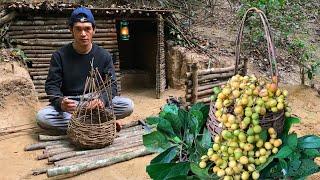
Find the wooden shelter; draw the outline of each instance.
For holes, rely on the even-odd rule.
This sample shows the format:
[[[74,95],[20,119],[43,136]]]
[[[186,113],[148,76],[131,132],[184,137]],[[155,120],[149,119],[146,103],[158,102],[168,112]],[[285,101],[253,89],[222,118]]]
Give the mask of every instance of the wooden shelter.
[[[138,72],[149,75],[151,83],[155,89],[156,97],[159,99],[166,86],[166,72],[164,38],[164,18],[172,13],[170,10],[145,8],[112,7],[114,8],[90,8],[95,16],[96,24],[96,32],[93,38],[93,41],[104,48],[112,54],[116,71],[119,93],[121,93],[121,87],[122,77],[124,72]],[[68,29],[68,19],[72,11],[77,5],[71,4],[50,4],[44,3],[36,5],[21,3],[13,3],[5,5],[8,12],[13,12],[16,16],[9,24],[8,36],[15,42],[17,46],[23,50],[28,58],[28,69],[35,86],[39,99],[47,99],[44,87],[52,53],[62,46],[72,42],[72,36]],[[124,20],[129,23],[129,40],[121,40],[119,35],[120,21]]]

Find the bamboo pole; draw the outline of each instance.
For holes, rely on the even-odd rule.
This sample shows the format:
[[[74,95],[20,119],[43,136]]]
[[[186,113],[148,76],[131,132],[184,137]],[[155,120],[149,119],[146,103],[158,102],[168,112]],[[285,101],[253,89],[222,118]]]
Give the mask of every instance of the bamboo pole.
[[[235,66],[229,66],[231,67],[219,68],[214,68],[199,70],[198,75],[201,76],[210,74],[214,74],[225,73],[231,71],[235,72],[234,71]],[[187,78],[190,78],[191,77],[191,73],[187,73]],[[238,68],[243,68],[244,65],[242,64],[240,64]]]
[[[53,136],[45,135],[40,134],[39,136],[39,140],[42,141],[49,141],[60,140],[64,140],[68,138],[66,135]]]
[[[68,144],[56,144],[54,145],[50,145],[45,147],[45,150],[55,149],[65,147],[69,147],[72,145]]]
[[[29,151],[41,149],[44,149],[46,146],[58,144],[67,144],[70,142],[64,141],[60,140],[62,141],[50,141],[38,143],[29,145],[24,148],[25,151]]]
[[[72,158],[80,156],[89,155],[97,155],[101,154],[106,153],[117,151],[130,148],[131,147],[139,146],[143,144],[142,141],[138,141],[140,142],[132,142],[125,144],[124,144],[121,146],[119,146],[111,145],[105,148],[101,149],[90,150],[76,151],[67,152],[59,154],[53,156],[48,158],[48,162],[52,162],[51,163],[55,162],[55,165],[61,165],[67,161],[62,162],[64,161],[61,160],[71,160],[67,158]]]
[[[38,156],[37,157],[38,160],[40,160],[48,158],[57,154],[60,154],[61,153],[73,151],[76,148],[65,147],[67,148],[63,148],[53,149],[52,151],[52,149],[47,152],[45,152],[42,154]]]
[[[47,173],[48,177],[52,177],[60,175],[70,174],[74,174],[74,175],[78,174],[95,169],[111,165],[117,163],[129,160],[140,156],[144,156],[152,153],[148,151],[144,148],[133,151],[133,152],[130,153],[126,153],[121,155],[98,160],[91,162],[84,163],[75,165],[59,167],[52,168],[47,170]]]
[[[31,26],[29,25],[35,26],[52,25],[67,25],[68,27],[68,20],[65,18],[58,18],[54,20],[44,20],[46,19],[40,20],[22,20],[16,21],[12,24],[14,25],[19,26]],[[96,20],[96,24],[110,24],[114,25],[115,21],[113,20]]]

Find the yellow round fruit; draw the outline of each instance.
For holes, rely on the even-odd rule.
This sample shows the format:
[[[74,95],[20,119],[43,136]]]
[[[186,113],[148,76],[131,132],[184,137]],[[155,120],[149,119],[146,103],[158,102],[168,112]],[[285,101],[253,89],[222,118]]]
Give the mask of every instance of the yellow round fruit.
[[[255,171],[255,165],[253,164],[248,164],[247,169],[249,169],[247,170],[251,172]]]
[[[217,176],[222,177],[225,175],[225,171],[222,169],[221,169],[217,171]]]
[[[244,165],[247,164],[248,164],[249,161],[247,157],[246,156],[242,156],[241,158],[240,156],[239,162]]]
[[[276,147],[280,147],[282,143],[281,139],[278,139],[274,141],[274,146]]]
[[[250,176],[249,172],[245,171],[241,174],[241,179],[244,180],[248,180]]]
[[[257,180],[255,179],[259,179],[260,175],[258,171],[254,171],[252,174],[252,179]]]
[[[275,146],[272,150],[272,153],[276,154],[278,152],[278,148],[276,147]]]
[[[269,142],[265,142],[264,147],[268,150],[272,149],[273,147],[271,143]]]
[[[270,135],[275,134],[276,134],[276,133],[275,129],[271,127],[271,128],[268,129],[268,132]]]
[[[201,161],[199,164],[199,167],[203,169],[204,168],[205,168],[207,164],[206,163],[205,161]]]

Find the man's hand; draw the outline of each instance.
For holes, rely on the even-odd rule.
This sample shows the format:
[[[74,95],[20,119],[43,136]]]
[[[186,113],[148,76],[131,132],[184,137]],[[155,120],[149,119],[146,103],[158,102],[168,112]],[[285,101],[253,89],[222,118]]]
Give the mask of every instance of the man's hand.
[[[76,110],[77,105],[75,101],[73,100],[71,100],[66,97],[65,96],[61,102],[61,108],[63,111],[71,113]]]
[[[98,108],[101,109],[105,108],[103,101],[99,99],[95,99],[93,100],[88,102],[87,106],[85,107],[88,109],[94,109]]]

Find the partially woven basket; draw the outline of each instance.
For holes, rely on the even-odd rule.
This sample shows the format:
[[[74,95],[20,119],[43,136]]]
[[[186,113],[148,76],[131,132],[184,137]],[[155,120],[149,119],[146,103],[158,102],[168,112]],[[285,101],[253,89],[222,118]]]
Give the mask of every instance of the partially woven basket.
[[[264,13],[260,10],[256,8],[250,8],[245,14],[242,20],[236,41],[236,50],[235,75],[238,74],[238,67],[240,63],[240,46],[242,41],[244,25],[249,13],[257,13],[260,17],[265,31],[265,35],[267,40],[268,46],[269,61],[271,66],[271,71],[272,77],[276,77],[277,81],[276,83],[278,84],[279,77],[278,74],[276,60],[275,49],[273,43],[269,24],[267,19]],[[285,116],[284,109],[275,113],[271,112],[267,112],[266,115],[259,117],[260,126],[266,129],[273,127],[278,134],[283,132],[284,120]],[[214,100],[210,104],[210,109],[209,114],[206,125],[212,136],[213,139],[216,135],[221,133],[222,129],[220,123],[217,119],[215,115],[216,109]],[[247,65],[247,61],[245,58],[244,63],[245,67],[244,68],[246,74]],[[233,107],[227,110],[232,113]]]
[[[76,110],[73,114],[68,126],[67,134],[72,143],[76,146],[82,148],[91,149],[98,148],[102,148],[112,143],[115,137],[116,133],[116,125],[115,123],[116,119],[114,113],[112,102],[111,87],[111,78],[107,76],[105,81],[103,81],[98,69],[94,70],[92,66],[90,74],[86,81],[84,93],[89,92],[86,98],[83,97],[80,101],[78,106]],[[106,95],[107,97],[106,108],[88,108],[88,105],[95,100],[101,99],[102,95]]]

